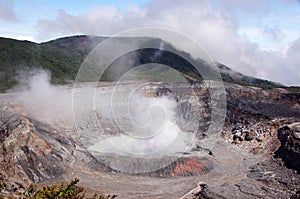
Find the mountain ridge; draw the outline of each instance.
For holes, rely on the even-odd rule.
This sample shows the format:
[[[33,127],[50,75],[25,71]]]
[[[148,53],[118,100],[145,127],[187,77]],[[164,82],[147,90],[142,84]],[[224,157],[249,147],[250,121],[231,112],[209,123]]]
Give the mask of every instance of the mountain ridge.
[[[74,80],[81,64],[85,58],[92,50],[96,46],[109,37],[81,35],[77,35],[75,36],[65,37],[52,40],[46,42],[38,43],[27,41],[23,41],[0,37],[0,71],[0,91],[4,91],[13,87],[17,84],[16,76],[19,71],[28,70],[36,68],[41,68],[50,71],[52,76],[52,83],[61,84]],[[153,54],[157,53],[157,49],[144,49],[139,51],[139,59],[135,65],[142,64],[151,62],[155,62],[171,66],[178,70],[191,80],[201,78],[195,69],[187,63],[187,61],[167,51],[163,52],[165,56],[161,56],[158,60],[149,59]],[[253,86],[265,88],[286,87],[282,85],[271,81],[247,76],[232,70],[227,66],[220,63],[216,63],[221,73],[221,76],[224,82],[238,84],[248,86]],[[107,74],[102,80],[111,81],[112,75],[115,79],[115,75],[109,74],[109,70]],[[122,70],[130,69],[131,65],[126,68],[122,67]],[[159,39],[153,38],[157,42],[162,42]],[[134,40],[135,38],[124,38]],[[167,42],[164,43],[171,46]]]

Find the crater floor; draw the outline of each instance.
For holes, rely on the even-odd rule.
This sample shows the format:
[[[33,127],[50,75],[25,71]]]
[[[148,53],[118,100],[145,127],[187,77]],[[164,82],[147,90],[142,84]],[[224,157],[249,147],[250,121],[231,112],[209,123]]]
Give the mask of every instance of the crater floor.
[[[90,144],[89,134],[83,139],[78,135],[76,130],[80,129],[84,132],[92,127],[94,123],[80,123],[75,126],[72,122],[72,118],[58,118],[49,122],[46,117],[38,117],[38,113],[34,113],[20,102],[19,93],[0,94],[0,131],[1,151],[0,160],[1,168],[0,177],[8,183],[6,194],[20,184],[38,183],[40,185],[72,180],[76,177],[80,178],[80,185],[88,188],[91,193],[100,192],[117,194],[119,198],[285,198],[289,198],[300,190],[299,162],[300,106],[300,94],[278,89],[266,90],[229,84],[225,84],[226,94],[226,115],[222,129],[218,134],[206,135],[207,129],[213,124],[210,104],[214,102],[203,84],[193,86],[193,94],[187,93],[185,88],[170,89],[177,100],[178,106],[183,119],[176,121],[183,130],[188,131],[190,126],[189,121],[198,118],[199,127],[195,133],[196,140],[189,151],[171,154],[168,160],[160,162],[156,159],[150,160],[118,154],[106,154],[92,153],[87,149],[86,144]],[[159,169],[140,173],[135,173],[116,169],[119,163],[127,163],[127,167],[133,168],[150,163],[161,164]],[[113,136],[120,134],[117,128],[107,122],[107,128],[106,137]],[[102,92],[109,92],[110,86],[106,84],[99,87]],[[194,105],[195,92],[198,99],[199,106]],[[152,98],[161,93],[150,93]],[[71,93],[70,88],[65,88],[67,93]],[[160,88],[158,92],[168,90]]]

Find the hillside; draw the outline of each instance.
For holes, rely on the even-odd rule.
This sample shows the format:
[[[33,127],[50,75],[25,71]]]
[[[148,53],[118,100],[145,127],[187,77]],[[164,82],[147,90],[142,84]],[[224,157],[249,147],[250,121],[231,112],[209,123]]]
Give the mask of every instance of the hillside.
[[[31,42],[14,40],[12,39],[0,38],[0,68],[1,72],[0,79],[0,90],[5,90],[17,84],[15,77],[18,71],[27,70],[31,68],[43,68],[51,71],[53,83],[62,83],[68,80],[73,80],[80,65],[86,56],[96,44],[93,44],[91,40],[87,39],[87,37],[75,37],[61,39],[39,44]],[[104,38],[95,38],[95,40],[100,42]]]
[[[49,70],[52,76],[52,83],[57,83],[59,84],[74,80],[81,64],[85,58],[93,48],[107,38],[103,37],[89,36],[83,35],[81,36],[76,36],[61,38],[40,44],[27,41],[21,41],[5,38],[0,38],[0,91],[4,91],[16,85],[18,77],[17,74],[21,71],[27,71],[33,68],[41,68]],[[118,74],[113,73],[109,69],[103,76],[102,80],[110,81],[118,78],[129,69],[141,64],[152,63],[164,64],[168,66],[171,66],[182,73],[191,80],[196,79],[201,79],[201,77],[188,61],[171,52],[154,49],[144,49],[129,53],[121,57],[112,64],[112,67],[118,67]],[[246,76],[233,71],[225,65],[217,63],[224,81],[231,83],[261,87],[266,88],[279,87],[279,84],[269,81]],[[123,62],[127,56],[131,56],[134,52],[136,56],[136,60],[126,63]],[[197,62],[203,70],[209,71],[210,69],[205,64],[198,60]],[[162,42],[158,39],[153,39],[153,42]],[[154,56],[159,52],[161,56]],[[130,38],[133,40],[138,38]],[[128,38],[121,38],[127,40]],[[165,45],[171,45],[166,43],[165,43]],[[186,52],[185,55],[189,56]]]

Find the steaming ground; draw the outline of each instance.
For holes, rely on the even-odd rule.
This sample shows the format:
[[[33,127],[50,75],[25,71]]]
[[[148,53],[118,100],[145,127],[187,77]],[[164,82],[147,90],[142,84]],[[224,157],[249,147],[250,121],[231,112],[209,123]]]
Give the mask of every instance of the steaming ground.
[[[38,118],[43,121],[50,124],[55,124],[59,123],[64,122],[70,123],[72,114],[71,97],[71,90],[66,86],[56,86],[50,84],[50,73],[46,71],[42,70],[30,71],[31,75],[28,78],[27,74],[20,76],[18,80],[20,84],[12,91],[16,91],[20,93],[17,98],[19,104],[25,107],[26,113],[35,118]]]
[[[145,97],[140,93],[134,93],[128,102],[125,100],[118,102],[113,103],[113,115],[116,119],[116,122],[123,132],[123,134],[105,139],[89,147],[89,150],[107,153],[115,153],[128,156],[136,156],[146,158],[160,157],[166,155],[173,154],[177,152],[187,152],[191,146],[193,139],[193,134],[182,131],[177,123],[178,119],[176,113],[177,105],[175,99],[167,96],[155,97]],[[105,114],[101,114],[101,107],[99,107],[101,116]],[[126,124],[130,127],[125,128]],[[125,95],[122,99],[126,99]]]
[[[77,137],[89,151],[104,153],[114,153],[125,156],[130,156],[146,158],[156,158],[181,152],[185,152],[189,150],[193,144],[194,134],[185,132],[181,130],[178,124],[179,119],[178,112],[178,107],[175,98],[169,96],[151,97],[145,97],[140,89],[134,87],[128,89],[125,85],[123,90],[112,90],[112,87],[99,87],[98,89],[92,88],[87,84],[83,84],[80,93],[72,93],[71,87],[61,86],[55,86],[50,84],[50,75],[45,71],[34,71],[34,74],[27,79],[22,78],[23,87],[17,87],[21,91],[17,101],[24,106],[27,114],[44,122],[66,129],[72,129],[76,128],[77,132],[73,132],[72,137]]]

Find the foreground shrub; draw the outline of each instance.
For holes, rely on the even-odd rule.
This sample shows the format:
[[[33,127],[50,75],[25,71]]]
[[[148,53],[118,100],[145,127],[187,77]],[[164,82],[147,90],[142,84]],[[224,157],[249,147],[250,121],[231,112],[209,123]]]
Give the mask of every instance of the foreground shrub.
[[[15,189],[12,191],[9,198],[30,199],[85,199],[83,198],[90,199],[113,199],[117,197],[116,195],[108,195],[106,196],[102,194],[98,195],[96,194],[91,198],[86,198],[85,195],[85,189],[77,185],[79,181],[79,179],[75,178],[75,179],[70,182],[71,183],[66,184],[62,183],[60,186],[54,185],[44,186],[43,188],[39,189],[38,190],[37,185],[33,184],[28,187],[23,189],[26,191],[22,191]],[[0,180],[0,199],[5,198],[1,193],[5,188],[6,188],[4,183]],[[20,195],[17,197],[13,197],[13,195]],[[6,199],[8,196],[5,197]]]

